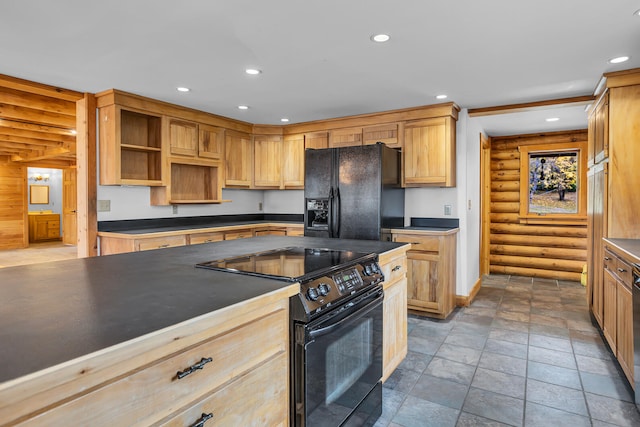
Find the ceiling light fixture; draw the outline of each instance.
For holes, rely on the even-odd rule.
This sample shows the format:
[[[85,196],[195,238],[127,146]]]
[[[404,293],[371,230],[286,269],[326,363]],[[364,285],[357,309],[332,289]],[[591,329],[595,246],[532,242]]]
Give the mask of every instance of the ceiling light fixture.
[[[439,94],[441,95],[437,95],[436,98],[436,99],[443,100],[441,99],[446,99],[448,96],[444,94]]]
[[[636,16],[640,16],[640,9],[639,9],[635,11],[634,14]]]
[[[248,110],[249,108],[249,106],[245,105],[240,105],[239,104],[238,109],[243,110]]]
[[[545,121],[550,122],[554,122],[559,121],[559,118],[557,117],[552,117],[550,118],[546,118]]]
[[[246,74],[253,75],[257,75],[261,73],[261,70],[257,69],[249,68],[245,70]]]
[[[75,135],[77,134],[77,131],[75,129],[71,129],[70,132],[70,134]]]
[[[180,92],[189,92],[190,90],[189,88],[185,87],[177,87],[176,90]]]
[[[383,43],[389,40],[390,38],[390,36],[386,34],[377,34],[373,35],[369,38],[374,42],[379,43]]]
[[[628,56],[619,56],[621,57],[616,57],[609,60],[608,62],[612,64],[616,64],[625,62],[629,60],[631,58]]]
[[[289,122],[289,119],[287,118],[281,118],[280,121],[283,122]]]

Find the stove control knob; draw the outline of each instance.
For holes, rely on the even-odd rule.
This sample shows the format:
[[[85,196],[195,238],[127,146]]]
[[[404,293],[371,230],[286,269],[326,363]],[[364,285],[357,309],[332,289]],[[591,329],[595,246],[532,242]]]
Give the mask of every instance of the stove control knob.
[[[319,297],[318,292],[315,288],[309,288],[307,291],[307,297],[312,301],[316,301],[318,298]]]
[[[325,296],[330,292],[331,288],[329,284],[325,283],[321,283],[318,287],[318,291],[320,295]]]

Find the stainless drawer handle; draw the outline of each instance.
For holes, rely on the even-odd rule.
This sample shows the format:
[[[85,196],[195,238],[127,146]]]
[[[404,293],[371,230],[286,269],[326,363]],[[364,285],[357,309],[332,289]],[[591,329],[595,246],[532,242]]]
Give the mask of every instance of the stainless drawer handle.
[[[207,357],[209,358],[203,358],[197,363],[182,371],[178,371],[176,375],[178,379],[181,379],[194,372],[197,370],[199,370],[203,369],[204,365],[210,362],[212,362],[212,357]]]
[[[401,265],[395,265],[397,266],[393,267],[391,271],[397,271],[401,269]]]
[[[213,413],[202,413],[201,417],[193,424],[189,427],[203,427],[206,422],[213,417]]]
[[[618,271],[622,273],[626,272],[628,270],[621,268],[617,268]]]

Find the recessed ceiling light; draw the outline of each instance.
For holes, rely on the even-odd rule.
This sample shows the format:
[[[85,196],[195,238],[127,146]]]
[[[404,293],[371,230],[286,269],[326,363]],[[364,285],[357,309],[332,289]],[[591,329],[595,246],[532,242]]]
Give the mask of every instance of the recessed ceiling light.
[[[628,56],[619,56],[621,57],[616,57],[609,60],[608,62],[612,64],[616,64],[625,62],[629,60],[631,58]]]
[[[261,71],[262,70],[249,68],[245,70],[246,74],[255,75],[257,75],[261,73]]]
[[[280,121],[283,122],[289,122],[289,119],[287,118],[281,118]]]
[[[441,99],[439,100],[446,99],[448,96],[444,94],[439,94],[441,95],[437,95],[436,98],[437,99]]]
[[[373,35],[369,38],[373,41],[378,43],[382,43],[388,41],[390,38],[390,36],[386,34],[375,34],[377,35]]]
[[[640,9],[639,9],[635,11],[634,14],[636,16],[640,16]]]
[[[182,92],[189,92],[190,90],[189,88],[185,87],[176,87],[177,91]]]
[[[550,118],[546,118],[545,121],[550,122],[554,122],[559,121],[559,118],[557,117],[552,117]]]
[[[242,110],[246,110],[249,109],[249,106],[245,105],[240,105],[239,104],[238,109]]]

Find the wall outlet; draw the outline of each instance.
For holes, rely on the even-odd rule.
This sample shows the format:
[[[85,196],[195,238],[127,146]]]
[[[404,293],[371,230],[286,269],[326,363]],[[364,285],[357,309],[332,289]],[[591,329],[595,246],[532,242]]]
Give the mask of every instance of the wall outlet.
[[[452,206],[450,205],[444,205],[444,215],[449,216],[453,213],[451,213]]]
[[[110,200],[97,200],[97,211],[100,212],[109,212],[110,210]]]
[[[263,210],[263,204],[264,203],[260,202],[258,204],[258,210],[261,211]]]
[[[178,214],[178,206],[176,205],[172,205],[172,213],[174,214]]]

